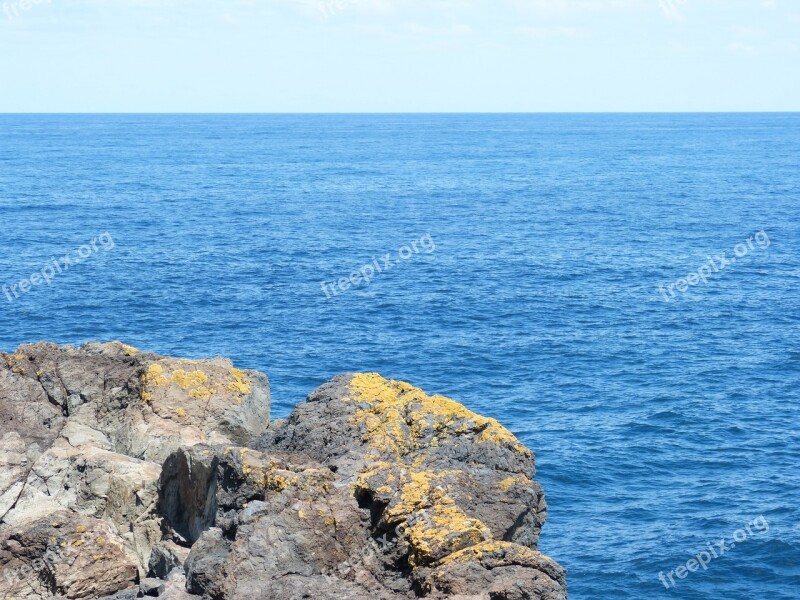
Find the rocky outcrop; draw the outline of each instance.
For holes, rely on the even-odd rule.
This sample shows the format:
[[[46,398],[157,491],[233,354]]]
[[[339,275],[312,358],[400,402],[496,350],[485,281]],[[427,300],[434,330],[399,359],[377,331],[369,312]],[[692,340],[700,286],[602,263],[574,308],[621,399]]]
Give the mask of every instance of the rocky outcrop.
[[[0,598],[132,598],[145,596],[178,599],[399,599],[403,598],[566,599],[565,570],[536,549],[546,515],[546,502],[535,477],[533,455],[496,421],[476,415],[454,401],[372,374],[344,374],[319,388],[286,419],[269,424],[269,385],[263,374],[235,369],[227,359],[193,361],[165,358],[117,342],[72,348],[45,344],[26,345],[0,359]]]

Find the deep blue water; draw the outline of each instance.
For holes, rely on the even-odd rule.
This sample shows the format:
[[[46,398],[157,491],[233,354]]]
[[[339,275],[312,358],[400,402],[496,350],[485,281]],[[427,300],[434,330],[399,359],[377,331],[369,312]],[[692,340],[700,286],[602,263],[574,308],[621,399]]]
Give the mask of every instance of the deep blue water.
[[[88,258],[10,303],[0,295],[0,349],[43,338],[63,343],[117,339],[160,353],[194,357],[228,355],[242,366],[264,370],[272,381],[274,416],[284,416],[315,387],[341,371],[376,371],[458,399],[478,412],[497,417],[537,453],[538,468],[551,508],[541,547],[568,568],[571,599],[707,598],[797,600],[800,592],[800,115],[244,116],[0,116],[0,285],[12,285],[88,242]],[[681,581],[668,592],[657,578],[762,515],[770,525]],[[320,287],[428,235],[401,264],[329,299]],[[667,302],[659,289],[708,264],[708,256],[732,255],[741,242],[748,253],[726,268]]]

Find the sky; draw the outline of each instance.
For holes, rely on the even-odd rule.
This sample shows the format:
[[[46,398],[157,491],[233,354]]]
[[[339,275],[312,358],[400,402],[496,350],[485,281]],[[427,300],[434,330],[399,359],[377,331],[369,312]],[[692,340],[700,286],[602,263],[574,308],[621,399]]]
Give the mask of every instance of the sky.
[[[0,112],[541,112],[800,111],[800,0],[0,0]]]

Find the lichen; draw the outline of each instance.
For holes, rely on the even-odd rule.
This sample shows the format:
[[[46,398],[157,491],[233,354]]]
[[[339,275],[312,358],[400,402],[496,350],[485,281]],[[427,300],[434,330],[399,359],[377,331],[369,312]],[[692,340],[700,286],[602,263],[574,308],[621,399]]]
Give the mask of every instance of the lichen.
[[[521,475],[516,475],[504,479],[497,483],[497,486],[502,493],[508,493],[515,485],[524,483],[523,479],[526,479]]]
[[[454,500],[448,496],[439,488],[432,492],[432,504],[431,508],[413,516],[406,531],[412,551],[410,559],[412,565],[430,564],[443,557],[470,546],[483,542],[492,536],[488,527],[478,519],[468,517],[456,504]]]
[[[128,356],[134,356],[139,353],[139,350],[133,346],[118,341],[115,341],[102,344],[102,347],[114,350],[114,349],[118,349],[125,353]]]
[[[465,437],[469,443],[477,446],[487,444],[503,446],[528,458],[531,453],[506,429],[495,420],[477,415],[455,401],[440,395],[431,396],[407,383],[386,379],[376,373],[354,375],[349,384],[350,393],[345,400],[356,405],[349,424],[361,432],[363,442],[370,450],[367,456],[367,464],[357,476],[354,485],[356,494],[368,493],[378,505],[385,506],[381,515],[382,527],[404,526],[404,539],[408,545],[409,561],[412,566],[432,566],[445,557],[491,540],[491,531],[483,522],[465,513],[448,492],[469,476],[467,472],[429,468],[432,457],[430,449],[452,444],[456,438]],[[504,494],[526,478],[523,474],[502,480],[497,484],[499,493]]]
[[[361,492],[373,490],[377,500],[386,506],[381,516],[386,527],[405,526],[405,535],[409,548],[409,560],[413,566],[431,564],[440,558],[465,547],[488,539],[491,534],[489,528],[479,520],[466,514],[440,484],[457,472],[445,470],[410,470],[404,465],[394,465],[378,462],[363,470],[356,479],[356,489]],[[398,478],[392,473],[399,473]]]
[[[189,392],[189,396],[194,399],[203,400],[208,400],[212,395],[216,393],[216,388],[209,388],[205,386],[201,386],[196,389],[194,389]]]
[[[121,347],[124,352],[129,356],[133,356],[137,354],[138,354],[139,350],[136,348],[130,345],[123,343],[121,343]]]
[[[142,399],[146,402],[151,402],[156,388],[173,385],[187,393],[190,399],[202,401],[208,401],[221,390],[227,390],[235,394],[234,399],[238,402],[251,391],[252,386],[250,380],[242,370],[232,368],[227,372],[208,367],[206,371],[197,367],[201,364],[197,361],[182,360],[178,363],[186,368],[171,370],[170,363],[163,361],[151,364],[141,379],[143,387]]]
[[[250,381],[243,371],[235,368],[230,368],[229,372],[235,381],[228,383],[227,387],[230,391],[237,392],[243,396],[244,396],[250,393],[252,388]]]
[[[362,441],[375,451],[372,459],[387,451],[398,458],[420,449],[440,445],[452,436],[472,435],[474,443],[506,445],[523,454],[530,453],[515,437],[496,420],[480,416],[455,401],[440,395],[431,396],[407,383],[386,379],[375,373],[353,375],[350,385],[351,396],[347,399],[358,404],[358,408],[351,419],[351,424],[364,430]]]
[[[175,410],[175,414],[180,418],[184,418],[187,417],[187,412],[183,407],[179,407]]]
[[[20,362],[25,361],[29,359],[28,355],[18,351],[14,353],[6,356],[5,358],[8,365],[11,366],[13,362]]]
[[[522,545],[506,541],[488,540],[461,550],[450,555],[439,562],[439,566],[476,562],[491,556],[502,559],[504,564],[534,564],[542,560],[555,564],[551,558],[539,552]]]
[[[304,468],[298,472],[290,471],[288,465],[281,465],[274,462],[258,465],[245,461],[245,452],[250,452],[245,449],[240,451],[240,457],[242,461],[242,474],[253,484],[271,492],[280,493],[291,487],[304,492],[308,498],[317,498],[329,492],[333,477],[329,469]]]
[[[187,390],[191,388],[196,388],[205,384],[208,380],[208,376],[203,371],[199,370],[188,372],[178,368],[171,376],[171,381],[177,385],[183,390]]]
[[[160,386],[165,386],[169,384],[169,380],[163,375],[164,371],[164,367],[160,364],[154,363],[150,365],[150,366],[145,377],[145,382]]]
[[[29,360],[29,356],[18,351],[13,354],[9,355],[5,355],[5,360],[9,368],[11,368],[12,372],[16,374],[25,374],[24,367],[19,364],[19,362],[23,364]]]

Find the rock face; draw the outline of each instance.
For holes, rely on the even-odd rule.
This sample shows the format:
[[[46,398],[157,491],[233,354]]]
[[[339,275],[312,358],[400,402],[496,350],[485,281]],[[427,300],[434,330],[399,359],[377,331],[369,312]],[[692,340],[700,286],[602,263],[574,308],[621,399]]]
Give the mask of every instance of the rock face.
[[[479,417],[454,401],[372,374],[341,375],[318,389],[286,419],[269,424],[269,384],[264,374],[238,370],[226,359],[193,361],[165,358],[117,342],[72,348],[43,343],[23,346],[13,355],[0,354],[0,599],[57,598],[205,598],[214,600],[464,598],[493,600],[566,599],[565,570],[535,549],[547,514],[543,492],[534,480],[534,456],[495,420]]]

